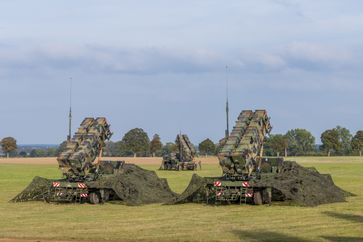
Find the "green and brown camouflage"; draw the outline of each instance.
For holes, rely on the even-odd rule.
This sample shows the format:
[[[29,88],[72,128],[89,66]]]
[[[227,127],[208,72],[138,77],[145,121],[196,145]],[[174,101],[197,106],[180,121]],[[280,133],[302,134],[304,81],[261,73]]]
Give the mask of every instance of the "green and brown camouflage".
[[[190,141],[187,135],[183,134],[178,134],[180,135],[177,135],[175,143],[177,148],[177,151],[171,153],[164,156],[163,159],[160,169],[163,170],[195,170],[197,169],[197,165],[193,160],[196,154],[196,150],[194,146]]]
[[[106,201],[115,197],[115,191],[110,188],[110,185],[100,186],[96,181],[103,179],[110,179],[120,173],[124,164],[124,161],[101,161],[102,150],[105,146],[105,142],[111,138],[112,134],[110,130],[110,126],[103,116],[98,118],[85,118],[71,140],[67,141],[65,149],[57,158],[60,170],[65,178],[57,180],[52,180],[50,185],[47,190],[43,195],[45,200],[49,202],[89,202],[95,204]],[[23,193],[28,194],[32,197],[32,193]],[[25,196],[20,199],[25,199]]]
[[[99,180],[112,180],[116,176],[122,173],[122,169],[125,163],[122,161],[100,161],[97,170],[92,173],[77,179],[66,179],[52,180],[47,192],[44,197],[44,200],[48,202],[71,202],[78,203],[89,202],[93,204],[97,204],[101,202],[105,202],[117,198],[116,192],[112,189],[113,184],[107,183],[100,183]]]
[[[230,135],[223,140],[223,144],[218,156],[220,165],[223,173],[222,177],[209,178],[206,187],[207,202],[220,203],[231,203],[229,202],[262,204],[271,202],[271,187],[254,187],[255,180],[261,179],[261,172],[268,173],[278,172],[279,168],[282,163],[282,159],[278,158],[274,159],[267,158],[263,158],[263,146],[266,135],[270,133],[272,127],[270,123],[270,119],[267,114],[266,110],[243,110],[240,114]]]
[[[63,175],[69,179],[81,179],[89,174],[94,172],[98,165],[97,162],[97,157],[102,153],[102,149],[105,145],[105,142],[111,138],[112,134],[109,128],[106,118],[100,117],[102,118],[85,118],[71,140],[67,142],[65,150],[56,158]]]
[[[250,110],[246,110],[241,112],[235,125],[231,133],[228,137],[225,144],[219,153],[218,156],[224,175],[231,176],[251,175],[261,164],[261,159],[263,151],[263,144],[266,135],[270,133],[271,129],[270,119],[267,115],[266,110],[257,110],[254,112]]]

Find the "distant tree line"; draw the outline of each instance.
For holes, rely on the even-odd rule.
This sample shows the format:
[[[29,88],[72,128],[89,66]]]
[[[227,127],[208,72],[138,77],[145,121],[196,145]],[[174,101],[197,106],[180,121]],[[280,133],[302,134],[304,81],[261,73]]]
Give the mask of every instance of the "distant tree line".
[[[154,134],[152,140],[150,141],[146,132],[139,128],[135,128],[126,133],[121,141],[115,142],[107,142],[104,154],[106,156],[119,156],[123,157],[132,156],[136,157],[137,156],[141,157],[150,156],[163,156],[177,150],[175,143],[171,142],[164,144],[162,143],[159,134]],[[210,139],[206,139],[200,143],[197,149],[201,155],[216,155],[217,146]]]
[[[358,155],[362,156],[363,146],[363,131],[359,131],[353,136],[348,129],[340,126],[333,128],[323,132],[320,137],[321,141],[321,145],[317,145],[315,137],[306,129],[294,129],[290,130],[285,134],[273,134],[266,138],[264,146],[264,155],[269,156],[293,156],[336,155]],[[151,140],[146,132],[140,128],[134,128],[129,131],[118,141],[108,141],[103,151],[103,156],[124,157],[159,157],[168,154],[177,150],[175,143],[169,142],[163,144],[159,135],[155,133]],[[57,147],[49,147],[17,151],[17,141],[12,137],[5,137],[0,142],[1,147],[5,156],[10,157],[51,157],[58,156],[66,146],[66,141],[62,143]],[[214,143],[211,139],[207,138],[200,143],[196,148],[201,156],[207,156],[216,155],[220,149],[220,145]]]
[[[321,145],[317,145],[315,141],[315,137],[308,131],[304,129],[294,129],[289,131],[285,134],[277,134],[271,135],[266,139],[265,146],[265,154],[272,156],[311,156],[316,155],[325,156],[325,155],[329,156],[333,155],[337,156],[356,155],[362,156],[363,144],[363,131],[357,131],[355,135],[353,136],[348,129],[340,126],[338,126],[332,129],[329,129],[323,132],[320,137]]]

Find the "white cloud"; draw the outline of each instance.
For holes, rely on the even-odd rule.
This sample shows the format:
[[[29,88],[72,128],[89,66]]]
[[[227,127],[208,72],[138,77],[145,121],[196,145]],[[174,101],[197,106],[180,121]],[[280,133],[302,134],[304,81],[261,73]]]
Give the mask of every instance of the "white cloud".
[[[287,48],[287,56],[289,57],[315,62],[337,62],[339,63],[349,61],[351,60],[352,56],[350,52],[342,49],[337,48],[333,46],[325,45],[317,43],[300,42],[296,42],[291,44]]]

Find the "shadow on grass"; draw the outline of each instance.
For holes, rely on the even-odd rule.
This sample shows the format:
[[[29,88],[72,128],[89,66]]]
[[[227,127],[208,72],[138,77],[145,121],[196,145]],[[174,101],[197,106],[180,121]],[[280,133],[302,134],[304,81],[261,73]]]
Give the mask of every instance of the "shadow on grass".
[[[334,212],[324,212],[324,214],[334,218],[347,220],[352,222],[363,223],[363,216],[359,215],[347,214],[338,213]]]
[[[334,242],[361,242],[363,241],[363,237],[339,237],[327,236],[323,236],[321,237],[329,241]]]
[[[274,241],[278,242],[285,241],[304,242],[308,242],[310,240],[306,240],[295,236],[292,236],[280,233],[268,231],[251,231],[233,230],[232,233],[233,233],[239,237],[239,239],[243,240],[254,241],[265,241],[274,242]]]

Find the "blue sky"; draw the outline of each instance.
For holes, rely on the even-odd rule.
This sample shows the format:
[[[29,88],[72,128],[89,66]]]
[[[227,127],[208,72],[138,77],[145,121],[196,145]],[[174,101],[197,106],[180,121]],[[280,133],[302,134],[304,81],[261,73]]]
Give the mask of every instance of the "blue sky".
[[[291,128],[306,128],[314,134],[319,142],[320,132],[340,124],[354,132],[363,128],[362,94],[363,54],[363,0],[326,0],[316,1],[308,0],[182,1],[36,1],[1,0],[0,5],[0,110],[1,116],[0,137],[13,136],[21,143],[60,143],[66,137],[67,123],[69,77],[73,77],[73,96],[74,126],[78,126],[84,116],[106,116],[111,124],[114,135],[113,140],[120,140],[126,131],[135,127],[142,127],[151,136],[155,133],[161,134],[162,141],[173,141],[179,131],[187,133],[195,144],[208,137],[217,142],[223,135],[225,127],[224,105],[225,99],[225,65],[229,66],[231,125],[241,110],[246,109],[264,108],[268,110],[274,127],[273,133],[284,133]]]

